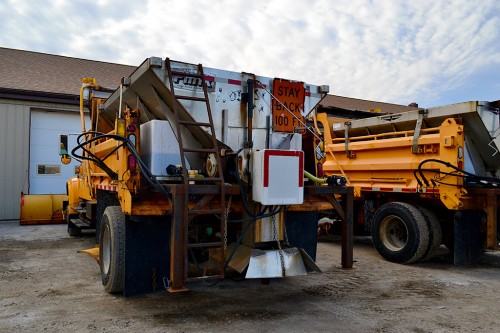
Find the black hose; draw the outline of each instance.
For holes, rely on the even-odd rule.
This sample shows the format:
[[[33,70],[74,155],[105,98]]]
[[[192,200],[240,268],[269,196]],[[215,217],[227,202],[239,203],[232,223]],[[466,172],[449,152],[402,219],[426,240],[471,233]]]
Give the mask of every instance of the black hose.
[[[440,175],[449,176],[460,177],[465,180],[468,178],[469,181],[473,181],[485,185],[490,184],[493,186],[500,186],[500,179],[493,177],[483,176],[479,176],[470,172],[461,169],[455,166],[448,162],[443,161],[438,159],[428,159],[419,163],[418,168],[413,172],[420,185],[420,183],[416,174],[417,170],[426,185],[426,186],[430,186],[428,181],[422,171],[432,171]],[[430,169],[423,169],[422,167],[425,163],[429,163],[431,162],[439,163],[456,171],[453,172],[443,172]],[[460,186],[456,184],[446,183],[438,179],[430,180],[433,182],[443,184],[443,185]]]
[[[86,160],[92,161],[98,165],[108,176],[114,180],[117,180],[118,175],[109,168],[104,162],[108,157],[118,149],[124,145],[119,145],[109,153],[105,157],[101,159],[96,156],[88,150],[85,146],[97,140],[107,137],[101,133],[97,132],[86,132],[79,135],[77,139],[78,145],[71,151],[71,155],[77,159]],[[91,134],[95,134],[98,133],[102,135],[100,135],[84,142],[80,142],[81,138],[86,135]],[[85,156],[76,154],[77,149],[81,149],[89,155],[90,157]]]
[[[94,162],[109,176],[113,179],[117,179],[117,176],[103,161],[113,154],[116,150],[125,145],[136,160],[139,165],[141,174],[150,186],[152,187],[162,194],[168,201],[169,197],[169,193],[157,180],[147,167],[138,154],[134,144],[127,138],[117,135],[91,131],[89,132],[85,132],[78,136],[77,141],[78,145],[71,152],[72,156],[77,157]],[[101,159],[90,152],[85,146],[93,142],[102,139],[114,139],[123,143],[115,148],[103,158]],[[80,142],[82,137],[89,134],[96,134],[98,135],[84,142]],[[81,156],[76,154],[76,150],[81,149],[92,157]]]

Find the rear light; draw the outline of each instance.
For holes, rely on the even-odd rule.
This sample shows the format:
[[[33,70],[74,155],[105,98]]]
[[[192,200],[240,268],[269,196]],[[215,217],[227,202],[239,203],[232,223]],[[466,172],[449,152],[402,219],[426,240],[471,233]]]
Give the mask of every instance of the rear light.
[[[136,136],[134,134],[130,134],[129,136],[128,134],[128,138],[132,143],[135,148],[136,144]]]
[[[323,178],[324,176],[323,168],[322,163],[317,163],[317,174],[318,178]]]
[[[137,163],[136,159],[133,155],[129,155],[128,158],[128,168],[131,172],[135,172],[136,171]]]
[[[464,170],[463,159],[463,150],[462,146],[459,146],[457,152],[458,161],[457,164],[458,169],[463,170]]]
[[[123,137],[125,136],[125,119],[121,118],[117,119],[117,127],[116,134]]]

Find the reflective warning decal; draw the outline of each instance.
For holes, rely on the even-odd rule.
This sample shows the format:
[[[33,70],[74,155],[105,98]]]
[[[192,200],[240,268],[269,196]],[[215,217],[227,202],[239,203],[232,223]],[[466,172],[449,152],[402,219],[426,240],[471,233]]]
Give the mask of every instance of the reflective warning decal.
[[[302,113],[304,108],[304,103],[306,92],[303,82],[293,82],[281,79],[274,79],[272,92],[276,99],[272,99],[272,108],[274,131],[281,132],[294,132],[294,128],[303,126],[298,119],[303,122],[303,117]],[[297,118],[296,118],[289,112],[291,111]]]

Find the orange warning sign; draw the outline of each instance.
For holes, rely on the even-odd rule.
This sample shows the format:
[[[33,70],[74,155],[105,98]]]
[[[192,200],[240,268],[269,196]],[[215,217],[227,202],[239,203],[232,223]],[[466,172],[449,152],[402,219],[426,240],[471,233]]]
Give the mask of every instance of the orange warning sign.
[[[279,79],[273,79],[273,95],[277,98],[272,100],[272,111],[274,131],[283,132],[294,132],[294,128],[303,126],[298,119],[303,122],[304,122],[302,113],[304,108],[305,94],[304,82],[295,82]],[[291,111],[296,117],[292,116]]]

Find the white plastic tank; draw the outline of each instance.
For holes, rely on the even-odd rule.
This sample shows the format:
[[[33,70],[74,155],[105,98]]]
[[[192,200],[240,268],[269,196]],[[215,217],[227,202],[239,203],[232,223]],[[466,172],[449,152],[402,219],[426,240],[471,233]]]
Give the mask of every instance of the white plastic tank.
[[[169,121],[163,120],[152,120],[141,125],[140,130],[140,154],[141,158],[152,173],[160,180],[169,176],[166,171],[167,165],[181,165],[181,160],[178,142]],[[187,165],[186,166],[189,170],[189,164],[186,160]]]

